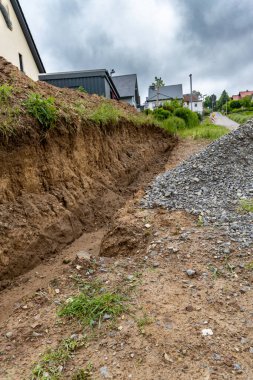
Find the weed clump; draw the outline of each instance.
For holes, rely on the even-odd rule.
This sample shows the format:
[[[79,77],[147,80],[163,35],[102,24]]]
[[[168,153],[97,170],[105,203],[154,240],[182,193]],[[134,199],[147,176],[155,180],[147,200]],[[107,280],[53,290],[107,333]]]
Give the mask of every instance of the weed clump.
[[[32,116],[36,118],[44,129],[47,130],[53,127],[54,127],[55,123],[57,119],[57,111],[55,105],[55,100],[53,97],[49,97],[45,99],[40,95],[35,93],[32,93],[24,103],[25,106],[27,110]]]
[[[112,124],[116,124],[119,120],[121,114],[120,110],[116,108],[112,105],[108,103],[103,103],[99,108],[92,113],[90,118],[95,122],[104,125],[111,123]]]
[[[7,101],[11,96],[13,91],[13,87],[7,84],[4,84],[0,86],[0,102],[4,102],[3,103]]]
[[[62,317],[63,316],[71,317],[79,320],[85,325],[93,326],[97,323],[101,323],[103,316],[106,314],[110,315],[111,319],[119,315],[124,311],[123,298],[122,296],[114,293],[107,292],[107,293],[91,295],[84,293],[82,293],[67,300],[67,304],[62,307],[59,312],[58,315]]]
[[[248,212],[253,212],[253,198],[249,199],[241,199],[240,202],[240,207],[241,211]]]
[[[34,366],[32,373],[31,380],[47,380],[45,379],[57,380],[61,378],[63,368],[74,352],[85,344],[85,339],[78,340],[69,338],[62,341],[60,345],[54,350],[49,350],[44,354],[39,363]]]

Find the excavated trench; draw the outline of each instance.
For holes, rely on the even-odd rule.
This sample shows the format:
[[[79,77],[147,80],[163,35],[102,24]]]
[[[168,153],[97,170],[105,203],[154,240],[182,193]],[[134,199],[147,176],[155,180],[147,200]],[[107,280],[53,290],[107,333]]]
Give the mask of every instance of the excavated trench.
[[[58,252],[79,237],[84,232],[96,231],[100,227],[109,225],[114,214],[137,189],[142,189],[161,169],[178,140],[153,125],[139,126],[124,120],[115,125],[100,126],[88,122],[74,134],[66,129],[52,132],[42,140],[38,134],[15,136],[5,144],[0,144],[0,290],[12,283],[14,278],[24,273]]]

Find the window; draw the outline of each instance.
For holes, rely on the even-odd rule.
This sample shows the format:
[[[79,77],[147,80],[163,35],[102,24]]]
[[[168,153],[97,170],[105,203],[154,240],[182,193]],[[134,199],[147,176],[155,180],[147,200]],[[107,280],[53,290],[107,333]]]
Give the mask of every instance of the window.
[[[22,54],[19,53],[19,59],[20,71],[24,72],[23,58]]]
[[[195,103],[195,107],[199,106],[197,105],[199,104]]]

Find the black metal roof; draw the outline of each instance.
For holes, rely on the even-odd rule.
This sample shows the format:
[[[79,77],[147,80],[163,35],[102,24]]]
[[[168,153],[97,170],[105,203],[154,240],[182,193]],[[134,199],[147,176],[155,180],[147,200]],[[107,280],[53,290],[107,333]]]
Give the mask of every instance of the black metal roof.
[[[164,86],[159,89],[159,100],[179,99],[183,99],[183,95],[182,84],[176,84],[178,85],[174,85]],[[147,99],[147,101],[155,101],[157,98],[157,92],[151,85],[149,88],[149,95]]]
[[[42,61],[37,48],[33,39],[31,32],[27,23],[23,12],[19,2],[18,0],[10,0],[11,3],[17,17],[20,25],[24,34],[30,49],[37,66],[40,73],[46,73],[45,68]]]
[[[105,77],[107,80],[109,84],[114,91],[118,98],[120,98],[119,92],[118,91],[109,73],[106,69],[97,69],[93,70],[88,70],[74,71],[64,72],[48,73],[39,75],[39,79],[43,81],[59,79],[64,79],[69,78],[67,79],[76,78],[99,77]]]

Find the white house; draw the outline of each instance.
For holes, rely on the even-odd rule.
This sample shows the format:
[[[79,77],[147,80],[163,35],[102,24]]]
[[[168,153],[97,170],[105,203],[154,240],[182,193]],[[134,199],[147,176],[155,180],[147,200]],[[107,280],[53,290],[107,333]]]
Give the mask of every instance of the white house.
[[[0,55],[13,64],[34,80],[38,80],[38,73],[45,73],[45,69],[35,44],[21,7],[18,0],[0,0]]]
[[[195,112],[202,114],[203,112],[203,100],[201,99],[197,96],[193,94],[192,97],[192,111]],[[191,96],[190,94],[186,94],[183,96],[184,102],[184,107],[189,108],[191,111]]]
[[[178,84],[176,85],[172,85],[160,87],[158,92],[153,86],[149,86],[149,93],[144,106],[145,109],[149,109],[153,110],[157,107],[164,104],[164,103],[175,99],[179,100],[183,100],[183,95],[182,84]]]

